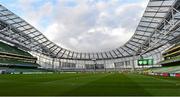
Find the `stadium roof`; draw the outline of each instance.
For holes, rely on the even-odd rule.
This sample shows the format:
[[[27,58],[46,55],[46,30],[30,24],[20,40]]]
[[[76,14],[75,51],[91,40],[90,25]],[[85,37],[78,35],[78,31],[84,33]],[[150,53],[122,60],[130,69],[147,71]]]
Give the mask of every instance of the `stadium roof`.
[[[179,37],[179,31],[178,27],[179,25],[178,16],[175,14],[179,12],[176,10],[179,6],[180,4],[179,0],[150,0],[145,11],[135,32],[131,39],[122,46],[113,50],[104,52],[85,53],[73,51],[68,50],[57,45],[48,39],[39,31],[34,27],[18,16],[6,8],[4,6],[0,5],[0,38],[4,40],[12,43],[20,47],[30,51],[34,51],[40,53],[56,58],[66,59],[81,60],[99,60],[114,59],[134,56],[135,55],[139,55],[144,54],[150,51],[153,51],[165,45],[171,41],[171,40],[176,38]],[[172,32],[173,30],[173,33],[169,33]]]

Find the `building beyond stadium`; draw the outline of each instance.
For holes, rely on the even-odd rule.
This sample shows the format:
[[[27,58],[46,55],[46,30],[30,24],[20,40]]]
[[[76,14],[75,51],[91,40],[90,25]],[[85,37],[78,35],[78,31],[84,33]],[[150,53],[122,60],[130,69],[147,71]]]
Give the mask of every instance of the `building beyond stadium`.
[[[89,52],[82,52],[72,51],[61,47],[61,46],[57,45],[48,39],[39,31],[20,17],[15,14],[6,8],[2,5],[0,5],[0,63],[2,68],[9,67],[22,67],[39,68],[37,67],[45,68],[49,68],[57,70],[117,70],[125,68],[128,68],[133,70],[142,67],[137,65],[137,60],[146,58],[154,60],[154,64],[159,64],[160,66],[163,62],[161,61],[169,58],[168,53],[172,51],[164,51],[174,46],[179,46],[180,38],[180,0],[150,0],[138,25],[133,36],[123,46],[104,52],[95,52],[91,53]],[[179,57],[179,53],[177,53],[176,57]]]

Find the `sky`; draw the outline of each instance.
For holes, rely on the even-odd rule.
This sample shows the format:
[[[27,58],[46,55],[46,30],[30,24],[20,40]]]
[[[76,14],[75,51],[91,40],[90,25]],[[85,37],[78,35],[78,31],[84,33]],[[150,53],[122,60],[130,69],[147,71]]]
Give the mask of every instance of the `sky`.
[[[50,40],[54,42],[58,45],[67,49],[80,52],[90,52],[107,51],[121,46],[125,43],[131,38],[134,33],[139,22],[143,14],[149,0],[1,0],[0,3],[19,16],[25,20],[32,25],[46,36]]]

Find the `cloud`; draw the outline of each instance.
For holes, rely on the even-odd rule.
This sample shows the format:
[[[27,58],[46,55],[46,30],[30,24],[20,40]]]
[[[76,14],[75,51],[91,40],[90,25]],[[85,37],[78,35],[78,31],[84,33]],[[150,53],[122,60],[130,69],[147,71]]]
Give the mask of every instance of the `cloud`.
[[[51,40],[61,46],[68,49],[76,51],[87,52],[107,51],[118,47],[122,45],[130,39],[133,34],[143,12],[147,4],[148,0],[140,0],[128,3],[127,2],[131,0],[56,0],[52,1],[48,0],[29,0],[25,2],[25,0],[18,0],[18,6],[13,6],[23,9],[24,14],[24,18],[38,29],[44,34]]]

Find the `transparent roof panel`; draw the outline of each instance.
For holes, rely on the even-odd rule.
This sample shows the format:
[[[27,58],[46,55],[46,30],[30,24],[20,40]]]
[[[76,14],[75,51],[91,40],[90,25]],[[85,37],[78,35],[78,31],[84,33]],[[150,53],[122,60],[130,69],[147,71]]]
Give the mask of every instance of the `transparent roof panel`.
[[[163,19],[167,16],[168,12],[173,5],[175,1],[176,0],[150,0],[149,4],[146,9],[137,28],[133,37],[126,44],[119,48],[111,51],[94,53],[80,53],[71,51],[64,49],[60,49],[62,48],[58,46],[49,40],[40,32],[25,21],[7,9],[2,6],[0,6],[0,20],[4,21],[8,24],[15,28],[15,29],[20,32],[14,32],[14,34],[9,33],[5,33],[3,34],[13,35],[14,39],[18,38],[17,41],[19,40],[24,41],[24,43],[30,44],[27,46],[31,47],[32,45],[36,46],[34,48],[43,49],[47,49],[45,50],[47,54],[53,52],[54,54],[58,54],[58,57],[62,57],[67,58],[73,57],[78,59],[82,58],[83,59],[89,59],[96,58],[94,59],[100,58],[98,59],[107,58],[114,58],[118,56],[129,56],[133,54],[134,52],[138,50],[138,46],[139,48],[143,42],[144,43],[151,36],[152,36],[151,40],[154,40],[158,35],[158,38],[162,38],[163,40],[158,43],[162,43],[160,44],[167,42],[166,38],[167,39],[169,40],[173,39],[173,36],[162,37],[162,34],[159,33],[163,33],[165,32],[161,31],[156,34],[154,34],[155,32],[155,28],[160,27],[158,26],[162,24]],[[175,36],[180,35],[178,31],[171,34]],[[170,27],[170,25],[166,25],[163,29]],[[41,45],[45,46],[42,48]],[[34,41],[29,41],[31,39]],[[2,11],[2,10],[6,10],[7,11]],[[13,33],[14,29],[12,32]],[[17,34],[20,33],[19,35]]]

